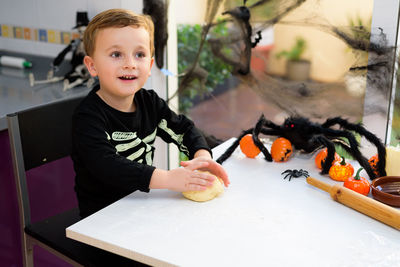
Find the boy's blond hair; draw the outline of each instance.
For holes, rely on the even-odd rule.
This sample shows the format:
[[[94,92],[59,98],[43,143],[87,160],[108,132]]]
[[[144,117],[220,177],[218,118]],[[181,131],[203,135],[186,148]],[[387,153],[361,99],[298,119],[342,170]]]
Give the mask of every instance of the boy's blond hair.
[[[117,27],[127,27],[125,26],[142,27],[148,31],[150,39],[150,48],[151,56],[155,55],[154,54],[154,25],[152,20],[150,16],[145,15],[137,14],[129,10],[123,9],[109,9],[98,14],[91,20],[86,29],[84,33],[83,40],[85,51],[87,55],[92,56],[94,52],[96,36],[99,30],[106,28]]]

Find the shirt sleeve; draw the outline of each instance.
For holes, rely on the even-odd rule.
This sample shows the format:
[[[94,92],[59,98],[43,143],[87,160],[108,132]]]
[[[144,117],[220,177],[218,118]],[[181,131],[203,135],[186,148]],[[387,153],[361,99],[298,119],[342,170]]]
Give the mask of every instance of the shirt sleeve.
[[[112,145],[106,132],[104,119],[99,115],[93,114],[89,112],[82,111],[75,114],[73,118],[73,149],[75,154],[78,167],[83,166],[84,171],[89,172],[89,176],[99,180],[104,185],[109,186],[110,190],[125,192],[132,192],[137,190],[149,192],[149,186],[152,174],[155,167],[135,162],[128,159],[118,154],[115,147]]]
[[[193,158],[195,153],[200,149],[204,149],[209,151],[212,156],[212,153],[204,137],[199,130],[195,127],[194,123],[183,114],[177,114],[169,108],[167,103],[162,99],[153,91],[150,92],[153,93],[153,98],[154,106],[156,109],[157,114],[159,114],[157,130],[158,135],[166,142],[170,143],[174,143],[178,146],[179,150],[189,157],[191,159]]]

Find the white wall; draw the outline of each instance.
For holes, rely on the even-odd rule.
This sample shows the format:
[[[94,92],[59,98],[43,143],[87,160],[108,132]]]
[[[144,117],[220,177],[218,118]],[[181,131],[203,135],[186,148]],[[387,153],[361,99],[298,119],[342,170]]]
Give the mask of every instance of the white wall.
[[[76,23],[76,11],[88,11],[89,20],[98,13],[107,9],[114,8],[127,8],[141,14],[143,5],[141,0],[109,0],[105,1],[91,0],[70,0],[66,1],[62,0],[1,0],[0,7],[0,24],[7,24],[24,27],[50,29],[65,31],[71,31]],[[0,37],[0,49],[5,50],[52,57],[56,56],[66,45],[60,44],[56,44],[18,39]]]
[[[204,22],[205,12],[207,5],[207,1],[203,1],[195,0],[197,1],[179,0],[175,0],[176,4],[176,14],[175,19],[177,24],[196,24],[200,23],[200,24]]]

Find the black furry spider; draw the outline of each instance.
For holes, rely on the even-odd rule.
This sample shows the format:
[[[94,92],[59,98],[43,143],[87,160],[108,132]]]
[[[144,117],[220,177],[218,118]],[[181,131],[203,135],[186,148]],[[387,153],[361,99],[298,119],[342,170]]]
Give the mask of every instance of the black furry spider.
[[[371,179],[375,179],[377,177],[369,163],[367,158],[362,155],[359,149],[359,144],[352,132],[359,134],[377,147],[378,157],[377,171],[380,176],[385,176],[386,152],[385,147],[380,139],[363,127],[362,123],[354,124],[340,117],[329,118],[322,124],[313,123],[309,119],[301,117],[290,117],[286,119],[282,125],[277,125],[266,119],[262,114],[255,127],[244,131],[241,134],[229,148],[216,161],[221,164],[230,157],[239,144],[241,138],[247,134],[252,134],[254,143],[261,151],[267,161],[272,161],[271,155],[267,149],[260,140],[258,136],[260,134],[284,137],[290,141],[295,149],[301,150],[306,153],[310,153],[322,147],[327,147],[328,151],[326,161],[322,165],[322,169],[321,174],[326,174],[328,173],[334,159],[335,148],[335,144],[338,144],[354,157],[366,171]],[[340,126],[336,129],[331,127],[336,125]]]
[[[281,173],[282,175],[286,173],[285,177],[282,179],[286,179],[288,176],[289,178],[288,180],[290,181],[292,177],[297,178],[303,176],[307,178],[309,175],[308,171],[301,169],[300,170],[294,169],[292,170],[288,169]]]

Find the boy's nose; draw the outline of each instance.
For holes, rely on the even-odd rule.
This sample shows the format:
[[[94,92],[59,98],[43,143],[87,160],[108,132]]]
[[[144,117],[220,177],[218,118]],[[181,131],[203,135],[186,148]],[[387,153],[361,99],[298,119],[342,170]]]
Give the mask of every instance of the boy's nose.
[[[127,68],[135,68],[136,66],[136,62],[134,57],[133,56],[129,56],[127,57],[126,58],[126,59],[124,63],[124,67]]]

